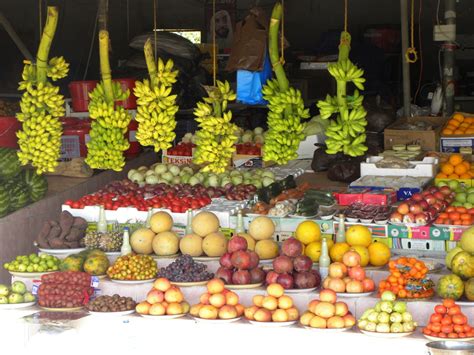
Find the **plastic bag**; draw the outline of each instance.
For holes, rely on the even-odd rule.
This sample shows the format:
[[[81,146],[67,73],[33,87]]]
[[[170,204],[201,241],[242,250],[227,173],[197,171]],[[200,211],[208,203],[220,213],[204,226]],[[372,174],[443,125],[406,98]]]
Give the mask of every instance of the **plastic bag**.
[[[262,90],[263,86],[266,82],[272,75],[271,64],[267,54],[265,59],[264,66],[262,71],[237,70],[237,101],[247,104],[252,105],[266,104],[267,103],[263,98]]]
[[[360,166],[361,158],[347,158],[344,160],[340,160],[332,164],[328,171],[327,175],[329,180],[333,181],[337,181],[349,183],[357,180],[360,176]]]
[[[313,155],[313,159],[311,164],[311,168],[316,172],[327,171],[333,163],[345,157],[343,153],[333,154],[327,154],[326,151],[327,147],[323,144],[315,144],[316,148],[317,147]]]

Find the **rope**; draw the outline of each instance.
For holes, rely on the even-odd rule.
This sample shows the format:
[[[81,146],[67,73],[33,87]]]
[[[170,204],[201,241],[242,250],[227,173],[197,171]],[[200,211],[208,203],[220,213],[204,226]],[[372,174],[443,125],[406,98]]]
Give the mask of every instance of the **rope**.
[[[347,32],[348,28],[348,0],[345,0],[344,3],[345,3],[344,8],[344,32]]]
[[[423,73],[423,55],[422,38],[421,25],[420,27],[422,14],[423,7],[422,5],[423,1],[421,0],[420,0],[418,20],[419,24],[418,31],[419,49],[420,55],[420,71],[418,81],[418,85],[417,90],[414,97],[413,102],[416,103],[417,97],[421,89],[421,84]]]
[[[217,63],[216,42],[216,0],[213,0],[212,6],[213,20],[212,40],[212,44],[213,64],[213,86],[216,86],[217,70]]]
[[[38,0],[39,8],[39,36],[41,40],[42,32],[42,4],[43,0]]]
[[[153,30],[154,36],[154,56],[156,61],[157,59],[157,0],[154,0],[153,3],[153,14],[154,26]]]
[[[284,36],[285,30],[284,22],[285,16],[284,17],[285,11],[285,5],[284,0],[282,0],[282,8],[281,27],[281,39],[280,37],[281,44],[280,42],[281,49],[280,62],[283,66],[285,64],[284,49],[285,49],[284,46],[285,34]]]
[[[407,50],[405,54],[405,59],[407,63],[415,63],[418,59],[418,55],[414,45],[414,21],[415,21],[414,17],[415,8],[414,4],[415,0],[411,0],[411,45]]]

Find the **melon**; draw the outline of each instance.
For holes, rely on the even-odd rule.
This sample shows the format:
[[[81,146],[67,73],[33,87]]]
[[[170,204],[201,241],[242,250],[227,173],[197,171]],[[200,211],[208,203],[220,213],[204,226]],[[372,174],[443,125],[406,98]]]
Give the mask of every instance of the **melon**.
[[[256,218],[250,223],[248,231],[251,236],[256,240],[261,240],[273,238],[272,237],[275,231],[275,226],[273,221],[269,217],[261,216]]]
[[[247,250],[249,250],[254,251],[255,249],[256,242],[255,240],[250,234],[246,233],[239,233],[235,235],[237,235],[242,237],[246,239],[247,243]]]
[[[203,237],[210,235],[211,233],[218,232],[219,228],[219,221],[216,215],[211,212],[204,211],[199,213],[193,218],[192,223],[192,227],[193,233]]]
[[[265,239],[267,240],[263,240],[257,241],[257,242],[255,246],[255,251],[261,260],[262,259],[272,259],[278,256],[279,250],[277,242],[271,239]]]
[[[459,276],[463,279],[466,280],[470,278],[474,277],[474,256],[471,256],[471,254],[465,251],[461,251],[454,256],[452,260],[452,269],[453,273]]]
[[[183,237],[182,237],[179,244],[179,248],[182,254],[186,254],[194,257],[201,256],[203,252],[202,245],[202,238],[196,234],[189,234]]]
[[[175,233],[168,231],[157,234],[153,239],[152,244],[152,248],[155,254],[159,256],[166,256],[173,255],[177,253],[179,249],[179,237]]]
[[[130,238],[130,243],[133,251],[139,254],[150,254],[153,252],[152,243],[155,236],[155,233],[151,230],[147,228],[140,228],[133,232]]]
[[[225,254],[227,250],[227,239],[222,233],[218,232],[214,232],[209,234],[203,239],[202,248],[205,254],[210,257],[219,257]]]
[[[444,276],[439,279],[437,287],[437,291],[438,295],[442,298],[448,298],[452,299],[457,300],[463,296],[464,290],[464,284],[461,278],[454,274]]]
[[[171,215],[166,212],[161,211],[152,215],[150,219],[150,226],[151,230],[155,233],[159,233],[172,230],[173,224],[173,220],[171,216]]]
[[[471,227],[467,229],[462,233],[459,245],[463,250],[468,252],[472,254],[474,253],[474,226],[471,226]]]
[[[474,301],[474,278],[470,278],[470,279],[466,281],[464,285],[465,297],[470,301]]]
[[[451,269],[452,267],[452,261],[455,255],[464,250],[459,246],[456,246],[456,247],[450,250],[447,254],[445,258],[445,262],[448,269]]]

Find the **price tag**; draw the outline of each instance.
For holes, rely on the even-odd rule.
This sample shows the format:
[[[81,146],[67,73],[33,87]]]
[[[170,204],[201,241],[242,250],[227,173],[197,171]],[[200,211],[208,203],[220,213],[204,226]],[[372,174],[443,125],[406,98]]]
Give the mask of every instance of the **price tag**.
[[[99,277],[95,276],[91,276],[91,282],[90,286],[93,288],[98,288],[100,281]]]

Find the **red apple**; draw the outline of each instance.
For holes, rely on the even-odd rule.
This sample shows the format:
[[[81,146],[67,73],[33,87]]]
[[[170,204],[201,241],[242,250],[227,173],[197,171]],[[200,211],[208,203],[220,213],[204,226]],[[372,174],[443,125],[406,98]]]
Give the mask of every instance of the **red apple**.
[[[442,192],[438,191],[433,194],[435,198],[439,200],[443,200],[445,196]]]
[[[425,200],[428,204],[429,205],[434,205],[437,201],[437,200],[435,196],[431,194],[429,194],[425,196]]]
[[[444,196],[448,196],[450,195],[452,191],[451,190],[448,186],[442,186],[439,190]]]
[[[402,203],[398,206],[397,211],[399,213],[402,215],[407,215],[405,214],[409,213],[409,207],[408,203],[404,202],[405,203]]]
[[[409,213],[403,216],[403,223],[413,223],[415,220],[415,215],[413,213]]]
[[[436,186],[432,186],[428,188],[428,193],[429,191],[432,195],[433,194],[439,191],[439,190]]]
[[[423,200],[423,198],[422,194],[418,193],[416,193],[411,197],[414,201],[418,202]]]
[[[371,292],[375,290],[375,284],[373,280],[369,278],[366,278],[362,281],[364,292]]]
[[[402,222],[403,216],[398,212],[393,212],[390,217],[390,221],[393,222]]]
[[[443,209],[443,205],[439,202],[436,202],[432,207],[438,211],[438,212],[442,210]]]
[[[429,207],[425,212],[427,213],[428,217],[428,219],[433,219],[438,213],[438,211],[433,207]]]
[[[419,224],[426,224],[428,219],[427,215],[423,212],[421,213],[416,214],[415,218],[415,222]]]
[[[420,207],[424,210],[428,209],[429,205],[428,204],[425,200],[423,200],[419,202]]]
[[[414,214],[418,214],[418,213],[422,212],[423,209],[422,208],[420,205],[421,204],[415,203],[410,206],[410,212]]]

